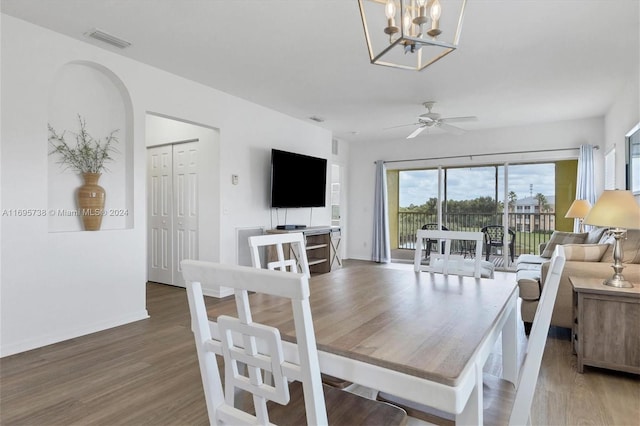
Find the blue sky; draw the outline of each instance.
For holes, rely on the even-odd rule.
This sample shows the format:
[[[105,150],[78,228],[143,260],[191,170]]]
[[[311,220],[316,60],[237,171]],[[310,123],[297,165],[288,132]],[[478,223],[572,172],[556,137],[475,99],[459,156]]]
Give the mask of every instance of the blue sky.
[[[483,196],[489,196],[493,198],[495,194],[494,182],[495,174],[495,167],[480,167],[448,169],[448,200],[458,200],[473,199]],[[509,190],[515,192],[520,200],[534,194],[541,193],[548,197],[555,195],[555,167],[553,163],[543,164],[509,165]],[[420,205],[432,197],[437,197],[437,170],[400,171],[400,186],[399,201],[401,207],[406,207],[411,204]],[[500,184],[498,198],[502,200],[503,189]],[[499,167],[499,182],[503,177],[503,168]]]

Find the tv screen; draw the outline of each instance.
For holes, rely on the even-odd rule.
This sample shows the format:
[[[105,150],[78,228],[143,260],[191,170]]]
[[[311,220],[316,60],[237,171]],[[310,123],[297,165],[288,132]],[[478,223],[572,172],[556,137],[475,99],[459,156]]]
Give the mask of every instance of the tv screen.
[[[327,163],[326,159],[273,149],[272,148],[271,165],[271,207],[276,208],[319,207],[326,207],[326,183]]]

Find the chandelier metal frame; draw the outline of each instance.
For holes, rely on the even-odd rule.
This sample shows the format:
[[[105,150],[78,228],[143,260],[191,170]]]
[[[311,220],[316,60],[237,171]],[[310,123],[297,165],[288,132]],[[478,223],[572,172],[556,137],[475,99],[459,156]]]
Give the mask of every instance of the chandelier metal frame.
[[[460,37],[465,9],[467,0],[462,1],[452,42],[443,41],[438,38],[442,32],[438,27],[438,20],[432,20],[432,28],[428,31],[423,30],[429,19],[424,15],[424,10],[428,10],[439,0],[427,0],[425,9],[421,11],[417,0],[358,0],[359,8],[371,64],[403,69],[421,71],[447,55],[457,49]],[[389,36],[389,45],[383,48],[379,53],[375,53],[370,30],[365,9],[365,3],[377,3],[382,6],[381,10],[383,14],[388,4],[393,2],[395,9],[392,17],[387,16],[388,24],[386,28],[377,27],[374,31],[381,31]],[[410,65],[393,62],[385,58],[395,50],[402,49],[405,54],[415,55],[415,65]],[[433,56],[429,56],[422,47],[436,46],[442,48]],[[410,22],[409,27],[415,29],[420,28],[420,33],[413,34],[407,31],[405,22]],[[395,26],[395,12],[398,8],[400,12],[399,25]],[[415,12],[420,10],[420,14]]]

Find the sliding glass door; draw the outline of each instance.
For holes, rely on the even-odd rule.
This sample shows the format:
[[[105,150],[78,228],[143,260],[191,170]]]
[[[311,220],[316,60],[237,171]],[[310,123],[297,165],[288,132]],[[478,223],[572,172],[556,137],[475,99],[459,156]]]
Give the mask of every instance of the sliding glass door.
[[[536,253],[539,243],[546,241],[556,225],[555,210],[556,173],[557,163],[538,163],[534,164],[501,164],[467,167],[451,167],[434,169],[390,171],[395,177],[389,181],[398,186],[389,190],[390,200],[395,217],[390,217],[391,227],[396,234],[391,247],[401,249],[413,249],[416,230],[429,223],[440,223],[449,230],[478,231],[489,225],[505,226],[515,234],[515,254]],[[505,250],[497,249],[490,255],[504,258],[504,266],[511,262]],[[439,182],[442,187],[439,192]]]

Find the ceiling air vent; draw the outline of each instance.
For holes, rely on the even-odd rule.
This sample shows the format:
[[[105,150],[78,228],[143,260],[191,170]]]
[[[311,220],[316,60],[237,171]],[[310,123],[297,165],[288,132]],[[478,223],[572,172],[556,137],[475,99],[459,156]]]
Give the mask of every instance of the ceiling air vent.
[[[88,37],[98,40],[116,47],[122,49],[129,47],[131,43],[119,38],[98,29],[93,29],[87,33]]]

